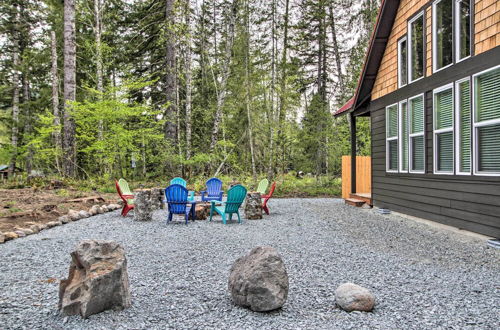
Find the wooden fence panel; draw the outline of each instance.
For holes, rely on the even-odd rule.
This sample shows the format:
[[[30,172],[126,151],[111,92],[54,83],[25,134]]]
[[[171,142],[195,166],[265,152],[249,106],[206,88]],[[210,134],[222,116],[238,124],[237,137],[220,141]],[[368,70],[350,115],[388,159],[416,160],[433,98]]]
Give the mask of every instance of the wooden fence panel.
[[[371,193],[371,156],[356,156],[356,193]],[[351,193],[351,156],[347,155],[348,156],[342,156],[342,198],[349,198],[349,194]]]

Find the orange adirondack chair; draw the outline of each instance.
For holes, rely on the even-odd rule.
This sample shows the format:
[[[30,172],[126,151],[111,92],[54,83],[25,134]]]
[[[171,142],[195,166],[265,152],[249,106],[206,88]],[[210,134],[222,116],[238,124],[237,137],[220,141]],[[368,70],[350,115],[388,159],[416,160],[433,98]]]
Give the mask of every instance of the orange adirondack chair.
[[[262,206],[263,209],[268,216],[269,214],[269,210],[267,206],[267,203],[268,201],[272,196],[276,186],[276,182],[273,182],[270,189],[269,193],[266,195],[261,195],[261,199],[262,197],[264,200]]]

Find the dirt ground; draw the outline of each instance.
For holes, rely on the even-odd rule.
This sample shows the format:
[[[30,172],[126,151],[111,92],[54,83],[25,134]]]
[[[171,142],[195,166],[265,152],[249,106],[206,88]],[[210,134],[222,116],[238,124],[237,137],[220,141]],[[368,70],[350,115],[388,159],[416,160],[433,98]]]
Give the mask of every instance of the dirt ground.
[[[88,210],[92,205],[97,204],[101,205],[119,202],[118,194],[91,192],[87,193],[68,188],[63,189],[43,190],[35,188],[24,188],[22,189],[0,189],[0,232],[6,232],[15,230],[19,228],[29,227],[31,225],[45,223],[53,221],[60,216],[66,214],[70,209],[77,210]]]

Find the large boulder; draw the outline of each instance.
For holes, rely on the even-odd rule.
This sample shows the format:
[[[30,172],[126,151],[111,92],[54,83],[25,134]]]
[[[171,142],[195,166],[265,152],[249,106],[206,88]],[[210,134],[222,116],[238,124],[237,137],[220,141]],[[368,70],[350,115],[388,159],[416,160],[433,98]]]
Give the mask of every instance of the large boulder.
[[[337,305],[344,310],[349,312],[354,311],[363,311],[367,312],[372,310],[375,304],[375,298],[373,294],[367,289],[358,285],[351,283],[344,283],[337,288],[335,292],[335,297]]]
[[[108,309],[119,310],[130,306],[131,302],[127,269],[127,263],[124,250],[118,243],[112,241],[92,240],[84,240],[79,243],[75,251],[71,253],[72,261],[70,266],[68,279],[61,281],[59,291],[59,308],[62,315],[80,315],[84,318]]]
[[[234,303],[241,306],[248,307],[252,310],[261,312],[274,310],[282,307],[287,298],[289,285],[288,277],[284,263],[281,257],[273,247],[262,246],[251,249],[250,253],[236,260],[230,271],[229,282],[229,290],[232,296]]]

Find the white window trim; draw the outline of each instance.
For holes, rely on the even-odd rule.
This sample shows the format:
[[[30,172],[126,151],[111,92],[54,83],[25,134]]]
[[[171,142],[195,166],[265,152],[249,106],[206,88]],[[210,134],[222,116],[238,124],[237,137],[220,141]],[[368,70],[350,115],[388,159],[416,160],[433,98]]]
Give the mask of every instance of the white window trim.
[[[396,103],[386,106],[386,158],[386,172],[391,173],[398,173],[399,163],[400,154],[399,153],[399,144],[400,146],[399,139],[399,110],[398,103]],[[396,111],[398,118],[398,133],[397,135],[392,137],[388,137],[389,127],[389,122],[388,109],[395,106],[396,106]],[[395,140],[399,141],[398,142],[398,168],[394,170],[389,168],[390,164],[390,155],[389,142]]]
[[[407,31],[407,42],[408,52],[407,50],[408,63],[407,67],[408,73],[408,84],[415,82],[425,77],[426,70],[425,40],[425,34],[426,36],[425,29],[426,29],[425,24],[424,9],[419,14],[414,17],[408,22]],[[424,62],[423,73],[422,77],[416,79],[412,79],[412,69],[411,60],[412,56],[411,33],[411,24],[421,17],[422,17],[424,30],[422,34],[423,41],[424,47],[424,52],[423,56]]]
[[[406,171],[403,168],[403,124],[402,126],[403,120],[402,112],[403,108],[402,105],[406,103],[407,115],[406,121],[407,129],[407,134],[409,133],[408,128],[408,105],[406,100],[405,100],[398,102],[398,137],[399,135],[398,150],[399,148],[398,155],[399,159],[398,162],[399,172],[402,173],[408,173],[409,167],[409,147],[407,151],[408,151],[407,162],[408,162]],[[409,143],[409,136],[408,138],[408,145]]]
[[[407,36],[404,37],[398,41],[398,88],[405,87],[408,83],[408,47]],[[406,54],[407,58],[405,62],[406,62],[407,66],[406,75],[406,81],[405,85],[401,84],[402,79],[401,68],[401,64],[403,59],[401,57],[401,45],[405,40],[406,42]]]
[[[436,29],[437,25],[436,19],[437,21],[436,5],[443,0],[435,0],[432,5],[432,61],[433,73],[438,72],[451,66],[454,64],[453,59],[453,51],[455,47],[455,41],[452,35],[452,62],[444,67],[438,69],[437,66],[437,45],[436,47],[437,41],[437,33]],[[457,22],[456,20],[452,17],[452,25]],[[452,27],[452,33],[456,35],[456,33],[454,33],[455,27]],[[453,7],[458,7],[453,5],[452,12],[452,16],[454,11]],[[451,1],[454,2],[454,0]]]
[[[437,135],[448,132],[452,132],[453,136],[452,141],[454,144],[452,147],[453,153],[452,159],[455,159],[455,134],[454,130],[455,120],[454,116],[455,108],[454,89],[454,85],[455,84],[451,83],[438,88],[433,90],[433,173],[443,175],[454,175],[455,163],[456,162],[452,162],[452,171],[439,171],[437,168],[438,163],[437,144]],[[450,127],[440,129],[436,129],[436,118],[435,105],[436,107],[435,96],[436,94],[449,89],[451,89],[452,93],[452,123]]]
[[[408,160],[409,164],[408,165],[409,173],[416,174],[425,174],[426,170],[426,138],[425,134],[426,130],[426,126],[425,115],[426,111],[425,98],[424,93],[417,95],[412,97],[408,99],[407,103],[408,109],[408,115],[409,121],[408,119],[409,135],[409,155]],[[416,98],[420,98],[420,96],[423,100],[423,131],[418,133],[410,133],[412,125],[410,110],[411,99],[412,100]],[[413,158],[412,137],[423,136],[424,146],[423,150],[424,152],[424,163],[423,170],[412,170]]]
[[[472,118],[469,118],[471,122],[471,134],[469,137],[469,142],[470,156],[469,161],[470,165],[470,169],[468,172],[460,171],[461,160],[460,139],[461,126],[460,113],[460,84],[465,82],[469,82],[469,92],[472,93],[472,89],[470,77],[466,77],[455,82],[455,124],[455,163],[456,175],[472,175],[472,152],[473,154],[472,145]],[[471,104],[470,106],[472,107],[472,95],[470,95]],[[472,115],[472,108],[470,112]]]
[[[476,87],[475,78],[480,75],[495,70],[500,69],[500,65],[496,66],[472,75],[471,86],[472,84],[472,93],[471,97],[472,105],[472,126],[471,124],[472,132],[472,157],[473,161],[472,162],[473,174],[480,176],[500,176],[500,172],[484,172],[478,171],[478,162],[479,158],[478,155],[477,132],[476,133],[478,127],[492,126],[500,123],[500,119],[494,119],[476,123],[476,106],[475,97]]]
[[[458,63],[466,59],[471,57],[472,49],[473,35],[472,31],[472,27],[474,23],[472,19],[473,17],[473,4],[471,3],[469,4],[471,12],[470,13],[470,18],[469,41],[470,41],[469,48],[469,55],[463,58],[460,58],[460,45],[461,47],[460,40],[460,4],[463,0],[457,0],[454,5],[454,24],[455,26],[454,31],[455,37],[454,35],[455,49],[455,63]]]

